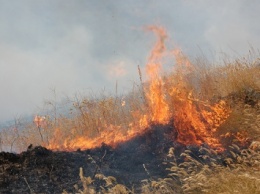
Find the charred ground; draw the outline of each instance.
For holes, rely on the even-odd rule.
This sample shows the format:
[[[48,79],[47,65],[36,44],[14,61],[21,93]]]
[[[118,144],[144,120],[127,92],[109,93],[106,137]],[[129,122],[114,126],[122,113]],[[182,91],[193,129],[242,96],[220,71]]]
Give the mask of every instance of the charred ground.
[[[209,155],[208,149],[207,145],[197,146],[187,146],[180,144],[175,141],[177,133],[174,129],[172,124],[167,125],[152,125],[142,136],[137,136],[129,141],[119,144],[117,148],[113,148],[103,144],[100,148],[85,150],[79,150],[71,152],[52,151],[40,146],[33,147],[31,144],[27,151],[17,154],[4,152],[0,153],[0,193],[61,193],[65,190],[69,193],[76,193],[74,186],[76,184],[82,187],[82,183],[79,177],[79,169],[82,167],[84,171],[84,176],[89,177],[94,180],[98,174],[115,177],[118,183],[124,185],[138,193],[141,193],[142,180],[152,181],[167,177],[170,172],[166,169],[170,167],[171,158],[168,157],[169,149],[173,147],[175,151],[175,159],[180,164],[186,160],[182,153],[189,150],[191,157],[203,164],[210,164],[210,160],[214,160],[216,164],[223,166],[228,166],[224,159],[230,156],[230,152],[216,153]],[[101,180],[93,182],[92,186],[97,192],[103,185],[105,188],[105,182]]]
[[[144,179],[154,179],[167,176],[166,166],[162,164],[166,159],[169,148],[173,146],[181,148],[182,146],[173,143],[174,134],[171,126],[167,126],[155,125],[144,134],[129,141],[121,144],[115,149],[105,145],[100,148],[89,150],[69,152],[55,152],[39,146],[35,147],[29,146],[27,151],[20,154],[6,153],[4,152],[0,153],[0,193],[28,193],[32,192],[39,193],[61,193],[65,188],[67,192],[73,192],[73,185],[79,183],[79,168],[83,167],[85,176],[93,177],[97,174],[101,173],[107,176],[114,176],[118,182],[128,186],[140,187],[140,181]]]
[[[169,149],[174,146],[176,158],[178,163],[184,162],[185,158],[181,156],[187,149],[190,150],[191,156],[203,163],[208,165],[213,158],[219,165],[227,166],[225,159],[230,156],[230,152],[226,152],[218,154],[211,155],[210,158],[204,157],[201,148],[208,148],[207,145],[197,146],[186,146],[176,142],[177,132],[174,128],[172,123],[165,125],[152,125],[141,135],[137,136],[130,140],[120,144],[115,148],[103,144],[100,148],[85,150],[79,150],[72,152],[52,151],[40,146],[36,146],[30,145],[26,151],[19,154],[9,153],[4,152],[0,153],[0,193],[61,193],[65,190],[70,193],[75,193],[74,184],[82,186],[79,176],[79,168],[82,167],[84,171],[84,176],[94,179],[95,175],[102,174],[106,176],[112,176],[116,178],[118,183],[122,184],[131,189],[133,188],[137,193],[141,192],[141,188],[142,180],[158,180],[158,178],[165,178],[170,173],[166,169],[168,168],[171,160],[168,156]],[[100,181],[95,181],[92,186],[98,190],[104,182]],[[232,142],[232,139],[223,139],[227,142]],[[250,141],[244,146],[247,147],[251,143]],[[205,151],[205,155],[209,154]]]

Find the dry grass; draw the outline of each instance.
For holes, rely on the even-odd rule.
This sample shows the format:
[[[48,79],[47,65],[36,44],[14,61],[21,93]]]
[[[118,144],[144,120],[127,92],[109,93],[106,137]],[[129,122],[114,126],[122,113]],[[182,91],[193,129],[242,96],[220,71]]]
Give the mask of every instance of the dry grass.
[[[147,103],[145,94],[149,83],[141,83],[139,86],[134,83],[133,90],[127,95],[123,96],[103,95],[98,97],[76,97],[70,101],[65,114],[59,113],[59,109],[55,102],[48,103],[53,107],[49,111],[44,124],[40,129],[43,137],[42,140],[37,128],[34,123],[28,123],[16,120],[14,125],[0,132],[1,149],[9,151],[21,151],[26,149],[29,144],[38,145],[38,144],[47,145],[52,141],[58,144],[63,144],[64,139],[71,140],[76,137],[85,136],[92,138],[96,137],[110,126],[120,126],[120,130],[127,132],[130,123],[135,124],[140,115],[148,115],[151,111]],[[218,136],[223,138],[224,142],[229,133],[237,137],[233,139],[243,138],[244,133],[248,134],[248,139],[260,142],[260,66],[257,60],[253,63],[243,59],[229,62],[222,66],[208,66],[200,61],[195,62],[193,70],[183,73],[180,69],[168,74],[163,77],[164,83],[162,87],[163,95],[172,112],[176,106],[172,93],[172,87],[182,88],[182,95],[188,98],[191,93],[194,100],[202,101],[208,104],[223,99],[228,103],[232,111],[228,119],[219,127]],[[218,154],[212,150],[208,149],[201,150],[201,158],[197,159],[192,156],[191,150],[187,150],[181,155],[186,161],[178,164],[174,158],[174,151],[171,149],[169,155],[172,159],[169,177],[154,181],[144,180],[142,189],[144,193],[221,193],[225,194],[232,193],[260,193],[260,168],[260,151],[249,148],[240,150],[236,145],[230,148],[229,154],[225,159],[225,165],[219,163]],[[115,178],[97,174],[93,181],[90,177],[84,177],[82,169],[80,169],[80,177],[83,187],[75,186],[76,193],[97,193],[97,187],[93,186],[99,184],[98,191],[102,193],[134,193],[134,191],[129,189],[122,185],[116,183]]]
[[[193,90],[195,96],[206,101],[215,101],[221,98],[227,101],[232,110],[230,116],[226,122],[219,127],[219,135],[232,133],[237,136],[233,139],[235,144],[238,138],[243,138],[243,132],[247,132],[248,138],[255,141],[250,148],[243,149],[235,145],[230,146],[225,157],[220,156],[214,150],[203,148],[200,151],[200,158],[195,158],[191,150],[186,150],[181,156],[185,162],[177,163],[173,148],[168,152],[171,159],[171,168],[169,168],[169,176],[165,178],[157,180],[143,180],[142,193],[189,193],[194,194],[205,193],[216,194],[214,193],[231,194],[235,193],[242,194],[260,193],[260,175],[259,171],[260,161],[259,137],[260,131],[260,94],[259,96],[260,86],[259,80],[260,74],[260,66],[254,63],[250,64],[236,61],[232,64],[221,67],[212,67],[207,69],[197,70],[187,75],[184,87],[188,87],[187,92]],[[178,79],[174,73],[164,76],[165,81],[166,79],[165,95],[169,97],[169,85],[175,84]],[[134,193],[134,191],[124,190],[128,193]],[[131,93],[129,96],[133,97],[135,93]],[[168,104],[172,103],[168,97]],[[138,96],[143,96],[139,92]],[[117,191],[113,190],[114,194]],[[141,111],[146,112],[146,110]]]
[[[170,164],[169,173],[168,177],[157,180],[143,180],[142,193],[147,194],[158,194],[162,193],[175,194],[199,194],[203,193],[214,194],[231,194],[235,193],[242,194],[256,194],[260,192],[260,149],[250,149],[252,148],[242,149],[234,144],[230,148],[225,157],[221,156],[215,151],[204,147],[199,150],[199,154],[189,149],[187,149],[181,154],[182,162],[177,162],[173,148],[169,149],[168,160]],[[74,185],[75,193],[87,194],[88,193],[103,193],[134,194],[136,191],[129,189],[123,185],[117,183],[115,178],[110,176],[107,177],[102,174],[96,174],[94,178],[83,176],[83,170],[81,167],[80,172],[80,178],[82,185]],[[63,193],[65,194],[68,192],[64,191]]]
[[[235,94],[238,95],[245,92],[252,90],[259,91],[260,89],[260,82],[259,78],[260,70],[260,59],[258,58],[254,60],[250,59],[250,54],[248,57],[239,59],[232,61],[224,61],[224,65],[208,65],[207,62],[201,60],[197,60],[194,65],[196,70],[196,77],[199,78],[195,81],[200,84],[199,85],[198,91],[203,98],[211,99],[215,97],[225,97],[231,94]]]
[[[144,184],[143,189],[143,193],[184,193],[197,194],[202,193],[217,194],[221,193],[230,194],[236,193],[241,194],[247,193],[250,194],[255,193],[255,194],[260,192],[260,175],[259,171],[260,161],[260,150],[246,149],[240,149],[238,146],[234,145],[230,147],[229,155],[224,158],[224,164],[220,163],[218,154],[213,150],[204,148],[200,150],[200,157],[196,158],[191,150],[187,150],[183,153],[181,155],[185,161],[180,163],[176,162],[173,149],[170,150],[169,157],[173,158],[171,164],[172,166],[169,170],[169,177]]]
[[[96,174],[94,178],[93,179],[90,177],[85,177],[83,173],[83,169],[81,168],[80,167],[80,172],[79,174],[82,185],[81,184],[82,189],[81,190],[79,185],[74,185],[75,191],[75,193],[82,194],[94,194],[98,193],[111,194],[127,194],[135,192],[133,191],[132,191],[125,186],[117,183],[116,178],[109,176],[107,177],[102,174]],[[63,194],[68,194],[64,189]]]
[[[18,119],[14,120],[14,125],[2,131],[1,132],[1,148],[5,147],[9,151],[18,151],[25,150],[29,144],[39,145],[39,143],[46,146],[52,141],[62,145],[61,139],[73,140],[74,137],[86,136],[90,138],[96,137],[103,131],[112,126],[120,126],[120,130],[128,131],[130,125],[135,126],[142,115],[149,115],[152,111],[147,99],[146,94],[148,90],[149,83],[141,83],[140,86],[134,83],[132,91],[123,96],[103,95],[88,97],[77,96],[73,99],[68,99],[67,104],[59,106],[64,106],[61,112],[56,101],[48,101],[48,114],[46,118],[44,126],[41,127],[42,139],[37,128],[34,123],[23,122]],[[260,134],[260,78],[260,66],[257,59],[251,63],[243,59],[232,62],[228,62],[224,65],[220,66],[207,65],[205,61],[198,60],[193,63],[191,68],[179,67],[175,67],[174,71],[168,74],[163,77],[162,94],[165,98],[170,110],[169,114],[173,115],[176,108],[176,94],[189,100],[191,99],[208,104],[223,99],[231,106],[232,112],[228,120],[220,127],[219,131],[222,135],[229,132],[237,132],[246,131],[255,141]],[[172,88],[178,88],[178,91],[173,92]],[[140,71],[140,80],[142,81],[142,76]],[[184,61],[189,59],[185,58]]]

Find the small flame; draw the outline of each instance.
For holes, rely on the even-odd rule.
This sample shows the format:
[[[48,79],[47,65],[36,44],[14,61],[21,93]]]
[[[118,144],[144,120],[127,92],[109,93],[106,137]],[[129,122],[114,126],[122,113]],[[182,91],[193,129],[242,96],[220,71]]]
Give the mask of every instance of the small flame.
[[[90,149],[94,148],[99,147],[103,144],[105,144],[115,148],[117,145],[145,132],[144,130],[137,130],[139,129],[130,125],[129,124],[129,129],[125,134],[123,129],[119,126],[107,125],[105,130],[101,132],[100,132],[99,136],[94,138],[90,138],[86,136],[66,137],[63,141],[62,134],[62,130],[58,128],[55,131],[55,135],[53,136],[57,135],[57,139],[52,139],[47,146],[48,149],[57,150],[61,150],[72,151],[78,149]],[[144,123],[139,123],[142,124]]]
[[[239,142],[239,144],[243,146],[247,145],[250,141],[249,137],[248,139],[248,135],[247,131],[242,131],[238,132],[228,132],[225,134],[220,136],[223,137],[232,141],[232,142],[234,141]]]
[[[40,128],[46,125],[46,118],[47,117],[43,116],[36,115],[34,118],[34,122],[37,127]]]

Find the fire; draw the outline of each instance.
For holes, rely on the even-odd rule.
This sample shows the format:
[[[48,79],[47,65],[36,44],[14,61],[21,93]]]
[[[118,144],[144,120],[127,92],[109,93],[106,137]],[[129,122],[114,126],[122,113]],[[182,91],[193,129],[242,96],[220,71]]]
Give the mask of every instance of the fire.
[[[247,145],[250,142],[250,138],[249,140],[247,131],[241,131],[239,132],[227,132],[226,134],[220,135],[223,137],[232,141],[232,139],[238,142],[239,142],[239,144],[243,146]]]
[[[144,112],[138,111],[133,112],[132,114],[136,121],[127,125],[129,126],[113,125],[108,122],[96,137],[90,137],[86,134],[80,135],[62,135],[62,129],[57,128],[54,133],[54,138],[49,141],[47,147],[54,150],[62,150],[89,149],[101,146],[103,143],[113,147],[134,137],[142,134],[147,131],[152,124],[168,124],[173,121],[175,130],[178,132],[177,141],[186,145],[200,145],[204,143],[219,150],[223,150],[218,138],[214,137],[215,133],[220,125],[228,118],[230,111],[225,102],[221,101],[213,105],[207,102],[196,98],[191,87],[187,81],[188,75],[194,71],[193,67],[190,61],[183,55],[179,49],[175,49],[169,52],[164,44],[167,37],[166,31],[162,28],[151,26],[146,29],[152,31],[157,35],[158,39],[148,59],[148,63],[146,64],[147,84],[144,90],[145,97]],[[166,77],[162,77],[162,59],[169,53],[175,57],[175,64],[173,73]],[[126,102],[121,103],[124,107]]]
[[[192,88],[190,87],[185,79],[186,75],[193,72],[193,67],[189,60],[183,55],[179,49],[174,49],[171,53],[174,55],[176,63],[173,75],[168,77],[173,79],[168,83],[162,79],[159,73],[162,70],[161,59],[167,52],[164,42],[167,36],[164,29],[155,27],[150,27],[149,29],[155,32],[159,37],[159,38],[152,52],[146,67],[146,71],[150,79],[149,81],[150,85],[148,90],[146,92],[146,96],[148,100],[149,107],[151,110],[151,121],[162,124],[166,124],[172,119],[174,122],[174,126],[178,133],[177,141],[186,145],[194,144],[199,145],[206,143],[211,146],[222,150],[221,145],[218,139],[213,136],[217,129],[227,118],[230,112],[230,111],[223,100],[213,105],[209,105],[209,104],[193,97]],[[165,94],[168,94],[168,98],[170,102],[167,102]]]
[[[107,130],[102,131],[99,136],[94,138],[90,138],[86,136],[81,136],[70,138],[68,137],[61,141],[60,143],[61,138],[53,139],[51,140],[47,146],[47,148],[54,150],[61,150],[72,151],[78,149],[90,149],[94,148],[99,147],[103,144],[109,145],[110,146],[114,148],[119,144],[133,138],[134,137],[138,135],[140,135],[145,131],[143,130],[139,130],[136,128],[130,126],[132,125],[129,125],[130,129],[126,133],[122,132],[125,131],[119,126],[108,125],[106,129]],[[57,128],[55,131],[56,134],[61,134],[61,129]]]
[[[34,122],[38,128],[40,128],[46,126],[46,118],[43,116],[36,115],[34,118]]]
[[[150,30],[156,33],[158,37],[158,40],[155,46],[150,55],[149,60],[146,66],[146,72],[149,78],[149,81],[150,85],[146,92],[146,97],[148,101],[148,105],[150,110],[151,117],[151,121],[156,123],[165,124],[169,121],[170,115],[169,111],[169,107],[165,99],[165,95],[164,84],[165,84],[160,76],[160,72],[162,68],[161,59],[166,50],[166,46],[165,46],[164,42],[167,36],[165,31],[163,28],[159,28],[154,26],[147,28]]]

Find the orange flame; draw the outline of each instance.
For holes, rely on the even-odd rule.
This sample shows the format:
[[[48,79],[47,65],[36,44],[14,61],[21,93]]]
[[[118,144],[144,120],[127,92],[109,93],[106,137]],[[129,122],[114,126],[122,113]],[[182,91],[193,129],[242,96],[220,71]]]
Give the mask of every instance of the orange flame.
[[[94,138],[90,138],[86,136],[66,137],[63,141],[62,136],[62,130],[58,128],[55,130],[56,138],[51,140],[48,145],[46,145],[48,149],[57,150],[61,150],[72,151],[78,149],[90,149],[94,148],[99,147],[103,144],[109,145],[110,146],[114,148],[119,144],[133,138],[138,135],[140,135],[146,131],[144,130],[137,130],[141,128],[133,127],[130,123],[128,131],[124,133],[124,131],[121,126],[117,126],[109,125],[106,126],[106,130],[100,132],[99,136]],[[141,120],[139,125],[143,124]]]
[[[194,97],[191,87],[186,80],[187,75],[193,71],[193,67],[189,60],[183,55],[179,49],[176,49],[171,52],[175,58],[176,63],[173,74],[165,78],[161,77],[162,69],[162,59],[165,55],[167,51],[165,44],[165,40],[167,37],[166,31],[162,28],[151,26],[146,29],[153,31],[157,35],[158,39],[151,53],[146,66],[146,72],[148,76],[148,87],[144,87],[146,102],[146,114],[137,111],[132,114],[138,122],[132,123],[125,127],[107,124],[104,130],[100,132],[98,137],[91,138],[87,136],[77,135],[71,137],[66,135],[62,136],[62,130],[57,128],[54,135],[58,135],[50,141],[47,147],[54,150],[63,150],[88,149],[98,147],[104,143],[115,148],[120,143],[131,139],[136,136],[144,133],[152,123],[159,124],[168,124],[170,120],[174,122],[174,126],[178,133],[177,141],[186,145],[192,144],[199,145],[205,143],[220,150],[223,150],[219,141],[214,135],[219,126],[224,122],[229,115],[230,111],[227,107],[224,101],[211,105]]]
[[[34,120],[33,120],[35,124],[38,128],[41,127],[39,128],[46,126],[46,118],[43,116],[36,115],[34,118]]]
[[[148,29],[154,32],[158,37],[157,43],[156,43],[154,48],[153,49],[149,58],[149,61],[146,66],[146,72],[149,78],[149,84],[150,84],[149,88],[146,92],[146,98],[148,101],[148,105],[150,110],[151,116],[151,121],[157,123],[162,124],[166,124],[169,120],[170,116],[169,109],[167,102],[165,100],[164,82],[160,76],[160,72],[162,68],[161,59],[163,55],[166,50],[166,47],[164,42],[167,37],[166,31],[162,28],[154,27],[156,26],[150,26],[152,27],[148,27]]]
[[[193,67],[189,60],[183,55],[179,49],[176,49],[172,51],[176,61],[175,70],[172,76],[174,80],[166,87],[166,81],[163,81],[159,74],[162,69],[161,59],[166,53],[166,47],[164,43],[165,39],[167,36],[164,29],[156,27],[150,27],[149,29],[155,32],[159,37],[149,59],[149,62],[146,67],[146,71],[150,79],[149,81],[150,85],[148,90],[146,92],[146,97],[148,101],[149,108],[151,109],[151,121],[162,124],[167,124],[171,118],[174,122],[174,126],[178,132],[177,142],[178,141],[186,145],[192,144],[199,145],[205,143],[222,151],[221,145],[218,139],[214,137],[214,133],[217,129],[226,119],[229,115],[230,111],[223,100],[214,105],[210,105],[193,97],[192,90],[185,78],[185,76],[193,72]],[[166,95],[167,93],[170,100],[166,101]],[[172,105],[170,112],[170,101]]]

